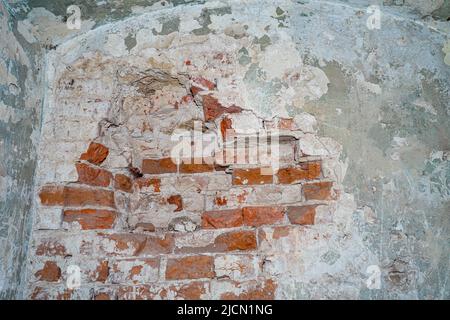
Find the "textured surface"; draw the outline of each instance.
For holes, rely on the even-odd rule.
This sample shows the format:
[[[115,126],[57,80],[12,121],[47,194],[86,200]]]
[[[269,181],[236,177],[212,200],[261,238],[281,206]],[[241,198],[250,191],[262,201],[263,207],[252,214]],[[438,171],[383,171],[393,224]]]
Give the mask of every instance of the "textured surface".
[[[65,3],[30,1],[28,9],[19,2],[10,5],[17,14],[21,37],[30,45],[58,46],[47,52],[46,89],[39,143],[32,244],[23,295],[28,298],[95,299],[252,298],[268,299],[329,298],[403,298],[448,299],[450,166],[449,161],[449,59],[447,1],[386,1],[381,10],[380,30],[367,28],[369,1],[277,1],[208,1],[204,4],[159,2],[147,7],[140,3],[108,1],[104,6],[81,4],[85,18],[78,34],[60,27]],[[227,129],[237,136],[261,129],[279,129],[283,131],[281,170],[272,176],[262,175],[259,166],[219,166],[215,164],[173,164],[168,158],[174,145],[170,138],[175,129],[193,130],[195,120],[200,120],[203,133],[228,141],[224,134]],[[75,291],[66,289],[70,264],[82,267],[81,287]],[[26,227],[30,212],[28,208],[16,208],[7,215],[24,224],[22,251],[27,245]],[[380,269],[380,289],[369,289],[366,284],[372,265]],[[3,265],[20,278],[20,262],[5,259]],[[16,296],[5,289],[18,281],[3,272],[4,297]],[[23,152],[33,160],[31,139]],[[0,233],[1,238],[17,241],[18,237]],[[30,189],[33,169],[25,180]],[[43,88],[38,82],[29,87]],[[33,130],[38,120],[27,127]]]
[[[41,68],[42,58],[40,47],[31,45],[22,40],[16,29],[17,23],[9,13],[4,3],[0,1],[0,149],[0,298],[11,298],[20,296],[23,283],[24,268],[32,218],[31,209],[34,196],[33,191],[33,180],[36,163],[36,154],[35,150],[39,135],[39,119],[43,92]]]

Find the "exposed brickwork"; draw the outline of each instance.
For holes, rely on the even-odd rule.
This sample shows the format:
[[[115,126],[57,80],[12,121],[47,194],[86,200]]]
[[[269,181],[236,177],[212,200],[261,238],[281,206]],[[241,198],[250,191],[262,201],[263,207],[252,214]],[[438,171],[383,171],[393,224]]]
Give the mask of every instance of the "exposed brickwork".
[[[63,220],[69,223],[74,222],[78,222],[83,230],[96,229],[107,229],[112,228],[116,218],[117,214],[115,211],[106,210],[88,209],[83,209],[79,210],[64,210],[64,216]]]
[[[142,173],[147,174],[157,174],[172,173],[176,173],[177,171],[177,165],[173,162],[171,158],[165,158],[161,159],[144,159],[142,165]]]
[[[312,205],[308,206],[304,206],[288,207],[287,210],[287,215],[289,219],[289,221],[293,224],[307,225],[311,225],[314,224],[316,211],[316,206]]]
[[[332,187],[332,182],[319,182],[315,183],[309,183],[304,185],[304,193],[306,200],[328,200],[332,199],[331,189]]]
[[[167,280],[198,279],[203,278],[213,278],[215,274],[213,270],[214,268],[214,261],[213,257],[209,256],[191,256],[178,259],[168,259],[165,276]]]
[[[210,172],[214,171],[214,165],[206,164],[198,164],[192,163],[188,164],[183,162],[183,163],[180,164],[180,173],[184,173],[188,174],[193,173],[201,173]]]
[[[55,178],[44,179],[38,190],[37,212],[53,217],[48,225],[36,225],[32,243],[32,282],[27,296],[34,299],[148,300],[153,299],[277,299],[278,277],[304,271],[290,266],[297,261],[305,230],[316,230],[316,207],[329,205],[336,198],[323,155],[309,156],[299,149],[300,139],[307,140],[299,128],[303,123],[290,118],[263,119],[249,109],[236,106],[231,99],[222,99],[220,92],[223,82],[218,78],[197,74],[179,79],[161,74],[161,80],[126,74],[126,83],[136,83],[137,96],[129,89],[123,99],[123,108],[128,110],[121,128],[129,130],[125,146],[115,131],[86,140],[75,157],[68,159]],[[175,163],[170,157],[173,145],[169,135],[179,128],[192,130],[196,121],[201,121],[202,130],[216,137],[219,148],[198,163],[190,159]],[[241,135],[246,135],[249,129],[281,130],[279,170],[263,168],[262,154],[253,145],[232,153],[223,148]],[[68,277],[67,269],[70,264],[80,265],[83,288],[72,291],[63,285]],[[254,163],[235,163],[250,147],[258,156]],[[231,59],[227,53],[216,53],[212,59],[226,63]],[[195,67],[195,59],[191,57],[183,63],[189,68]],[[233,159],[219,159],[221,154]]]
[[[39,197],[42,205],[55,206],[62,206],[64,203],[64,187],[62,186],[46,186],[42,187],[39,193]]]
[[[241,209],[233,209],[229,210],[212,211],[206,212],[202,215],[202,227],[205,228],[216,228],[214,229],[225,228],[238,227],[243,225],[243,218]]]
[[[64,205],[67,207],[72,207],[95,206],[115,208],[114,192],[108,190],[73,187],[65,187],[64,192]]]
[[[161,179],[157,178],[139,178],[134,181],[134,186],[140,191],[144,189],[145,190],[151,187],[153,192],[157,193],[161,191]]]
[[[61,270],[55,262],[51,261],[46,261],[42,269],[38,271],[37,271],[35,275],[38,280],[52,282],[56,282],[60,280],[61,276]]]
[[[175,212],[184,210],[183,209],[183,203],[181,195],[171,195],[167,200],[168,203],[176,206]]]
[[[278,182],[282,184],[288,184],[295,183],[299,182],[303,180],[311,180],[319,178],[321,174],[321,166],[320,162],[307,162],[295,167],[281,168],[278,172],[277,177],[278,175]]]
[[[247,207],[243,209],[243,219],[245,225],[257,227],[262,225],[269,224],[275,224],[283,222],[284,214],[284,208],[280,207]]]
[[[132,180],[127,176],[123,174],[116,174],[114,180],[114,185],[116,189],[126,192],[132,192],[133,184],[132,185]]]
[[[101,164],[107,157],[109,153],[109,149],[103,145],[98,143],[92,142],[91,143],[87,151],[81,155],[80,160],[85,160],[97,165]]]
[[[84,163],[76,163],[76,167],[78,174],[78,182],[85,184],[94,186],[107,187],[111,184],[112,174],[108,171],[100,168],[96,168]]]
[[[220,251],[225,251],[223,252],[239,250],[241,251],[250,250],[256,249],[257,245],[256,240],[256,235],[254,231],[236,231],[234,232],[230,232],[222,234],[216,238],[214,243],[216,248]]]

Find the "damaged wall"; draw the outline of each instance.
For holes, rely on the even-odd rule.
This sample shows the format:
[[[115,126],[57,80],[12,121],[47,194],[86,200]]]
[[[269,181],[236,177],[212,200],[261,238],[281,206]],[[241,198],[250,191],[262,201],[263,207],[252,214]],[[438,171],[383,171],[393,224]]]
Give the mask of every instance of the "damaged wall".
[[[31,229],[31,207],[33,195],[33,180],[36,163],[35,147],[39,134],[39,117],[41,105],[41,97],[43,90],[39,71],[41,67],[42,60],[38,58],[39,47],[34,47],[26,43],[17,31],[17,23],[11,14],[8,6],[1,2],[0,7],[0,114],[0,298],[13,298],[21,295],[24,275],[23,268],[26,258],[29,236]]]
[[[71,32],[54,26],[63,26],[64,2],[52,4],[30,1],[30,10],[19,19],[21,33],[28,42],[49,47],[46,70],[47,82],[38,156],[32,244],[30,250],[24,297],[37,299],[272,298],[284,299],[313,298],[448,298],[449,188],[449,43],[448,2],[384,1],[380,30],[367,28],[369,1],[330,2],[326,1],[230,1],[183,4],[161,1],[147,7],[137,2],[92,6],[82,3],[85,19],[79,32]],[[191,132],[198,120],[203,134],[215,137],[219,149],[225,145],[224,133],[227,128],[238,136],[261,130],[280,132],[281,170],[273,176],[260,176],[260,164],[242,165],[220,163],[176,166],[167,160],[174,145],[171,136],[179,128]],[[369,289],[366,282],[373,266],[380,269],[380,289]],[[73,278],[73,265],[81,269],[81,288],[70,290],[67,285]]]

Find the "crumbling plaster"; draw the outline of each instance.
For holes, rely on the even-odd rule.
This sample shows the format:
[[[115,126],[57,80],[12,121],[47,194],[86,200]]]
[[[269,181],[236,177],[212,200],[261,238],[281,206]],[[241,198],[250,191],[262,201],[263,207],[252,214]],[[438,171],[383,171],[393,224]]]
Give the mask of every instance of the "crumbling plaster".
[[[65,158],[76,159],[85,149],[86,143],[99,135],[98,124],[105,118],[111,119],[111,108],[104,108],[109,114],[95,114],[75,132],[84,143],[72,146],[63,153],[56,153],[47,145],[48,132],[57,130],[55,95],[56,84],[68,67],[80,59],[104,61],[106,70],[114,70],[110,63],[122,63],[141,70],[144,64],[179,76],[186,67],[181,57],[191,56],[194,64],[204,62],[201,54],[212,48],[230,55],[232,63],[221,70],[207,70],[205,75],[217,78],[224,102],[236,103],[260,119],[269,119],[274,116],[293,117],[308,125],[304,132],[315,132],[330,144],[323,152],[335,151],[341,158],[330,161],[329,170],[345,191],[333,209],[335,219],[332,224],[318,225],[314,231],[324,237],[320,240],[293,235],[303,245],[298,260],[289,268],[280,256],[272,262],[273,274],[280,278],[277,298],[448,298],[450,169],[448,159],[450,129],[449,120],[449,66],[445,59],[448,49],[448,23],[432,19],[429,14],[440,16],[448,3],[437,1],[420,6],[420,2],[407,2],[405,6],[382,6],[381,30],[369,30],[366,26],[368,1],[333,2],[329,1],[280,1],[276,3],[260,1],[209,1],[204,4],[155,3],[150,9],[135,3],[116,11],[118,21],[105,25],[114,2],[86,19],[85,29],[78,35],[51,27],[52,21],[42,30],[29,28],[34,24],[63,15],[65,3],[56,8],[34,9],[20,23],[19,33],[27,42],[58,46],[46,54],[46,88],[36,183],[76,180],[73,165],[69,170]],[[370,290],[365,287],[366,267],[377,264],[382,270],[381,290]],[[28,140],[26,156],[32,159],[33,139]],[[90,72],[107,80],[109,75],[94,68]],[[299,70],[299,79],[282,78]],[[35,121],[28,129],[31,136],[39,120]],[[46,163],[52,153],[57,158],[53,164]],[[13,124],[17,116],[4,114]],[[279,270],[301,271],[280,275]],[[29,1],[32,6],[38,7],[40,2]],[[117,143],[119,150],[129,145]],[[306,135],[304,148],[310,146]],[[30,192],[30,174],[26,193]],[[140,14],[129,18],[123,18],[129,14]],[[3,179],[7,186],[8,174]],[[29,211],[24,208],[14,212]]]

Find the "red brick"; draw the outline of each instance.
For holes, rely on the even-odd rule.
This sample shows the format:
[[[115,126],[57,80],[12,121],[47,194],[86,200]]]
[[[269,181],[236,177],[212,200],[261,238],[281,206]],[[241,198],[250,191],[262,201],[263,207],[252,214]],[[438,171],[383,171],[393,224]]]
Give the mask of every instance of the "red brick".
[[[86,153],[83,153],[80,158],[81,160],[85,160],[97,165],[101,164],[107,157],[109,153],[109,149],[103,145],[98,143],[92,142],[91,142]]]
[[[220,104],[217,98],[216,98],[211,95],[204,95],[202,99],[203,109],[205,121],[209,121],[214,120],[221,116],[222,114],[227,113],[238,113],[242,111],[243,110],[239,107],[235,106],[225,107]]]
[[[63,220],[69,223],[74,222],[78,222],[83,230],[100,229],[108,229],[112,228],[116,218],[117,214],[115,211],[104,210],[90,209],[83,209],[79,210],[64,210],[64,216]]]
[[[51,206],[62,206],[64,203],[64,187],[62,186],[53,186],[49,185],[41,188],[39,195],[41,202],[42,205]]]
[[[111,177],[112,179],[112,174],[108,171],[100,168],[96,168],[84,163],[76,163],[76,167],[78,174],[78,182],[85,184],[94,186],[107,187],[110,185]]]
[[[317,182],[315,183],[309,183],[304,185],[303,188],[306,201],[307,200],[330,200],[332,199],[331,190],[332,186],[332,182]]]
[[[303,163],[299,166],[296,167],[280,168],[277,174],[278,178],[278,182],[281,184],[288,184],[295,183],[302,180],[310,180],[319,178],[321,174],[321,162],[306,162],[308,163]]]
[[[128,193],[132,192],[132,186],[133,188],[132,180],[127,176],[123,174],[116,174],[114,180],[114,188]]]
[[[247,207],[242,209],[243,215],[243,220],[245,225],[257,227],[262,225],[269,224],[274,224],[282,222],[284,217],[284,208],[280,207]]]
[[[295,206],[287,207],[287,215],[289,219],[289,220],[292,224],[307,225],[313,225],[315,220],[316,209],[316,205],[310,205],[306,206]]]
[[[241,209],[233,209],[229,210],[213,211],[204,212],[202,216],[202,227],[206,229],[210,229],[229,228],[242,226],[243,222],[242,211]]]
[[[233,169],[233,185],[252,185],[271,184],[273,181],[273,175],[261,175],[261,168],[252,168],[250,169]]]
[[[203,109],[205,121],[209,121],[214,120],[220,116],[225,112],[226,108],[222,106],[219,102],[217,98],[216,98],[211,95],[204,95],[202,99]]]
[[[214,170],[214,165],[210,164],[203,163],[199,164],[191,163],[186,163],[182,162],[180,165],[180,173],[184,173],[189,174],[196,173],[213,172]],[[195,162],[192,159],[191,162]]]
[[[174,212],[182,211],[183,210],[183,206],[182,197],[179,195],[171,195],[167,200],[167,202],[170,204],[178,206],[176,207],[178,208],[174,209]]]
[[[139,189],[140,190],[144,188],[147,188],[151,186],[153,187],[153,192],[160,192],[161,184],[161,179],[157,178],[142,178],[142,177],[135,180],[134,183],[135,188]]]
[[[114,192],[108,190],[96,189],[90,189],[70,187],[64,187],[64,205],[67,207],[95,206],[101,206],[115,208]]]
[[[105,283],[108,278],[110,270],[108,261],[104,260],[105,261],[101,261],[96,270],[96,274],[95,281]]]
[[[147,174],[157,174],[172,173],[176,173],[177,171],[177,167],[176,163],[173,162],[171,158],[164,158],[162,159],[144,159],[142,165],[142,173]]]
[[[62,286],[49,286],[45,287],[35,287],[35,288],[30,296],[30,299],[35,300],[71,300],[80,299],[80,295],[76,295],[74,291],[70,289],[66,289]],[[82,291],[77,291],[80,292]]]
[[[55,262],[51,261],[46,261],[42,269],[36,272],[35,275],[40,281],[56,282],[61,278],[61,270]]]
[[[184,258],[174,259],[168,259],[167,263],[166,272],[166,279],[169,280],[198,279],[203,278],[213,278],[215,275],[214,270],[214,258],[210,256],[189,256]]]
[[[236,288],[242,293],[237,294],[232,292],[226,292],[221,294],[220,297],[221,300],[271,300],[275,299],[275,293],[277,286],[275,282],[271,278],[263,282],[259,281],[252,281],[244,283],[235,283]]]
[[[252,250],[256,249],[257,245],[256,239],[256,235],[254,230],[248,231],[234,231],[225,233],[217,236],[214,243],[214,247],[216,251],[224,252],[238,250]]]

